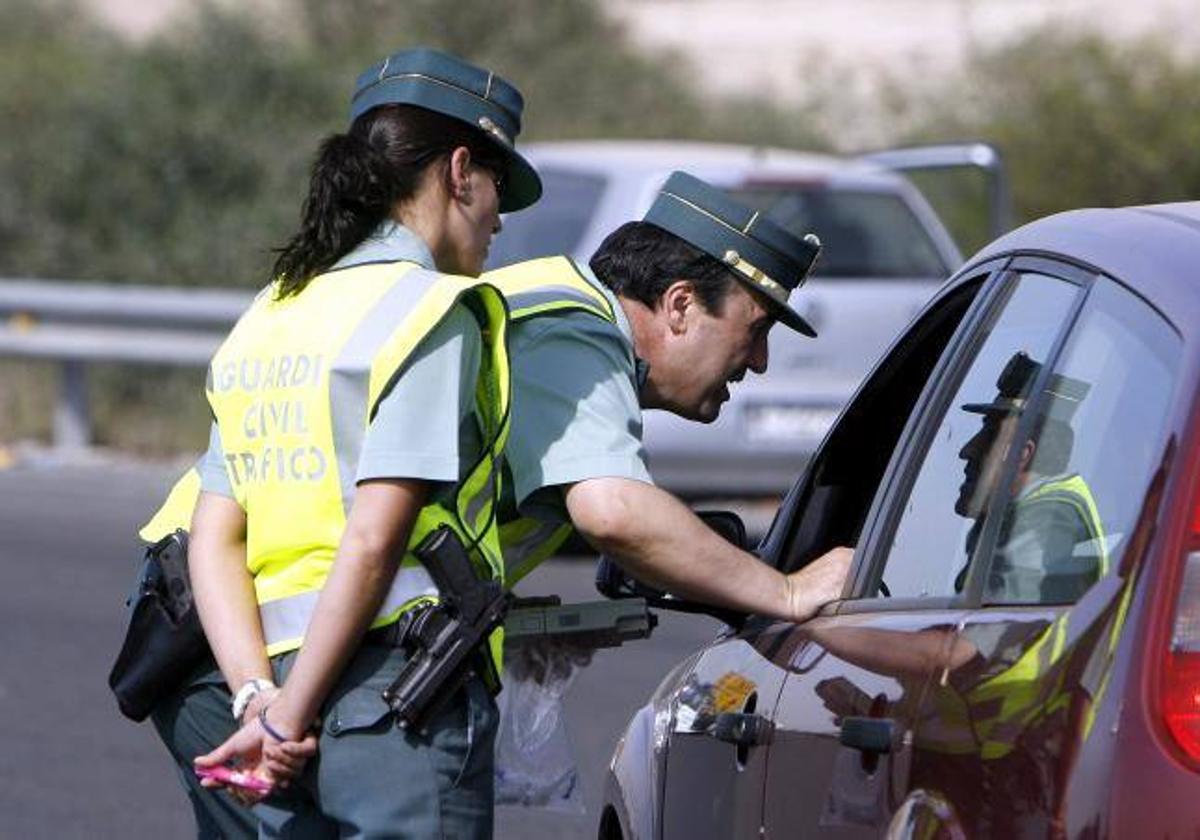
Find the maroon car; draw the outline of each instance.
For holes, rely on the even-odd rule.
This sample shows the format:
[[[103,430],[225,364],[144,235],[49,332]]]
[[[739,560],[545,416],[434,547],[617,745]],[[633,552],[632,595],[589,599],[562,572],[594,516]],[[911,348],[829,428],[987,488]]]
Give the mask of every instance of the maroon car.
[[[787,497],[758,552],[764,561],[790,572],[835,545],[856,545],[855,564],[843,598],[801,626],[750,616],[725,616],[729,629],[674,670],[631,722],[611,760],[600,838],[995,837],[1193,837],[1200,827],[1200,203],[1069,212],[1030,224],[995,241],[948,281],[873,369]],[[660,607],[696,608],[660,598]]]

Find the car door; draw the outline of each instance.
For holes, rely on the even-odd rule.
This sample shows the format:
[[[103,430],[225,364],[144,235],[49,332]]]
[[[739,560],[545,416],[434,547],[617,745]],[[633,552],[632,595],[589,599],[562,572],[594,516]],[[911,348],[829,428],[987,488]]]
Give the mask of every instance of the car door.
[[[948,408],[958,440],[968,434],[966,473],[973,476],[978,535],[967,572],[956,581],[969,607],[953,642],[961,654],[925,697],[915,732],[911,781],[896,821],[897,836],[930,836],[938,830],[959,830],[967,836],[1075,836],[1104,821],[1120,702],[1107,692],[1137,582],[1141,554],[1153,529],[1156,475],[1165,474],[1171,450],[1168,421],[1182,354],[1180,337],[1164,316],[1116,281],[1057,262],[1022,260],[1012,266],[1021,278],[1052,274],[1088,289],[1069,330],[1045,355],[1030,346],[1027,357],[985,366],[982,377],[972,377]],[[995,479],[987,485],[988,469],[971,468],[992,457]]]
[[[775,749],[774,715],[779,692],[791,671],[809,669],[815,649],[793,624],[752,618],[740,631],[727,634],[701,653],[676,703],[667,753],[662,812],[663,838],[758,837],[763,823],[762,809],[767,766]],[[867,395],[851,404],[826,448],[808,471],[809,479],[797,483],[761,550],[766,561],[775,562],[789,552],[803,552],[819,542],[828,546],[854,543],[879,479],[887,466],[890,446],[900,439],[907,414],[991,271],[984,267],[976,277],[951,290],[917,322],[862,388]],[[861,447],[862,435],[873,434],[882,442],[878,447]],[[881,404],[897,410],[876,418],[870,409]],[[840,683],[828,689],[831,698],[841,689]]]
[[[921,395],[910,413],[902,399],[880,400],[866,388],[822,448],[816,475],[808,476],[808,496],[781,561],[789,569],[843,534],[828,533],[830,521],[859,519],[854,580],[848,598],[831,613],[795,630],[804,639],[784,683],[774,715],[774,736],[766,771],[763,829],[764,837],[876,836],[887,826],[911,785],[917,738],[935,686],[967,656],[958,632],[968,616],[962,581],[979,533],[961,498],[965,482],[961,454],[966,438],[957,407],[971,394],[994,382],[1000,369],[1017,353],[1045,359],[1064,331],[1081,295],[1080,286],[1048,275],[1003,270],[991,275],[929,378],[917,377]],[[872,426],[841,428],[858,413],[883,419],[890,412],[904,415],[905,429],[894,446],[885,446],[886,470],[863,469],[856,448],[868,447]],[[873,476],[875,486],[846,488],[839,476],[857,472]],[[889,373],[898,380],[907,378],[908,368],[900,363]],[[835,445],[844,433],[843,453]],[[821,504],[822,491],[832,500]]]
[[[770,734],[770,720],[784,677],[790,652],[784,649],[788,637],[778,624],[752,619],[741,631],[727,635],[705,650],[677,695],[666,764],[662,819],[663,840],[695,840],[699,838],[756,838],[761,824],[762,792]]]

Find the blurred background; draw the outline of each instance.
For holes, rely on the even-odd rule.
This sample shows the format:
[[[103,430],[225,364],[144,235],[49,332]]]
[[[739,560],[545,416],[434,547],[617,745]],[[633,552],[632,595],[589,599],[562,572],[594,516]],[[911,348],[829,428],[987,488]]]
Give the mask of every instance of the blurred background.
[[[197,2],[190,0],[0,0],[0,276],[253,289],[264,284],[273,248],[289,236],[306,186],[308,162],[321,136],[344,128],[345,100],[354,75],[371,60],[400,46],[425,42],[495,68],[520,85],[529,104],[523,141],[580,138],[660,138],[717,140],[849,153],[921,141],[980,139],[996,144],[1007,161],[1018,222],[1070,207],[1170,201],[1200,194],[1200,23],[1185,1],[1151,0],[1136,5],[1108,0],[731,0],[458,0],[453,4],[424,0]],[[206,415],[196,369],[89,366],[94,443],[149,457],[200,450],[205,442]],[[53,363],[0,358],[0,447],[48,440],[58,371]],[[968,254],[986,238],[952,210],[945,219]]]

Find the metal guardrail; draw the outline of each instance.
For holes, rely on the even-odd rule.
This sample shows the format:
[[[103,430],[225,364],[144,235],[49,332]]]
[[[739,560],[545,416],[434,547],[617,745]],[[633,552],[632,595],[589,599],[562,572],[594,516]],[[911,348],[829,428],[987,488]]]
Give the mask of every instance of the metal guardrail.
[[[59,393],[53,417],[53,437],[56,447],[81,448],[92,440],[86,376],[86,364],[101,361],[174,366],[205,366],[234,322],[252,301],[253,293],[243,291],[13,279],[0,281],[0,355],[59,361],[60,367]]]

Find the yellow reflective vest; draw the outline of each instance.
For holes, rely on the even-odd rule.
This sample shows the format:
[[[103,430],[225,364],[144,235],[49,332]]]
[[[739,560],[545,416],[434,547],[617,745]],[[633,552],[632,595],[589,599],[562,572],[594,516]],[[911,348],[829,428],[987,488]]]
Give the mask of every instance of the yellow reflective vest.
[[[550,257],[522,263],[484,274],[473,288],[477,291],[494,287],[500,291],[507,302],[510,320],[514,322],[571,311],[582,311],[615,324],[616,317],[610,301],[581,274],[573,261],[564,257]],[[504,572],[499,576],[509,587],[554,553],[570,535],[573,526],[566,523],[545,522],[522,517],[499,524],[499,543],[503,556]],[[139,534],[152,543],[176,528],[187,528],[200,490],[199,474],[193,469],[177,483],[165,503]],[[389,599],[392,608],[377,621],[377,627],[392,621],[415,600],[405,601],[397,606]],[[420,521],[409,545],[415,545],[428,529]],[[503,389],[507,407],[508,370],[505,356]],[[296,622],[305,621],[309,611],[295,611]],[[417,568],[403,573],[410,581],[420,573]],[[493,496],[485,509],[492,516]],[[227,459],[231,455],[221,433]],[[420,341],[419,337],[409,346],[409,352]],[[295,646],[287,648],[269,649],[272,654]],[[349,480],[353,482],[353,469],[348,469]],[[457,277],[459,284],[473,282]],[[498,452],[500,447],[492,446],[491,452]],[[507,416],[505,412],[504,421],[507,433]],[[472,497],[468,489],[464,497]],[[432,589],[424,595],[432,597]]]
[[[1123,582],[1108,581],[1108,596],[1099,617],[1091,611],[1083,612],[1078,604],[1068,608],[1047,625],[1013,663],[968,689],[956,709],[949,697],[935,695],[940,714],[937,726],[929,728],[927,746],[947,752],[977,752],[985,760],[1001,759],[1012,752],[1022,734],[1039,721],[1066,708],[1078,686],[1069,670],[1072,658],[1084,653],[1104,658],[1101,685],[1092,688],[1096,702],[1107,686],[1109,667],[1129,605],[1133,575]],[[1086,481],[1079,474],[1045,480],[1017,502],[1017,507],[1051,503],[1067,505],[1079,520],[1079,538],[1095,542],[1098,577],[1106,580],[1110,570],[1106,534],[1097,504]],[[1080,638],[1111,619],[1112,623],[1107,640],[1099,653],[1080,643]],[[953,730],[948,722],[969,722],[973,742],[946,736]],[[1087,736],[1094,719],[1094,701],[1085,720],[1083,737]]]
[[[299,647],[335,556],[350,508],[363,438],[379,404],[418,345],[461,300],[479,319],[483,342],[475,405],[483,439],[482,455],[460,482],[450,502],[429,504],[419,512],[406,553],[372,627],[391,624],[412,604],[437,597],[436,586],[410,550],[441,523],[454,529],[485,573],[504,580],[496,512],[500,479],[499,458],[508,432],[510,385],[507,351],[507,308],[500,293],[476,279],[445,275],[404,262],[362,265],[319,275],[297,296],[277,301],[270,286],[240,319],[211,362],[206,391],[217,425],[231,486],[247,517],[247,566],[252,575],[269,656]],[[189,522],[200,485],[194,470],[180,480],[162,508],[140,534],[150,541]]]
[[[582,275],[574,262],[567,257],[549,257],[524,262],[486,273],[481,279],[497,287],[507,299],[512,323],[570,312],[583,312],[616,324],[616,316],[610,300]],[[570,523],[545,522],[526,517],[521,517],[501,524],[501,539],[506,567],[506,581],[511,585],[553,554],[573,532]]]

